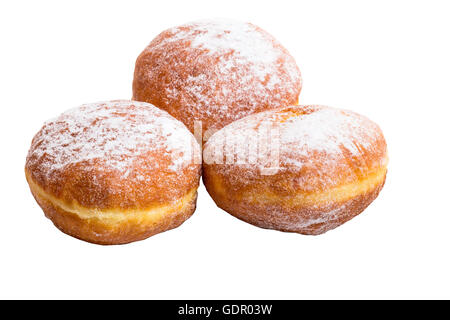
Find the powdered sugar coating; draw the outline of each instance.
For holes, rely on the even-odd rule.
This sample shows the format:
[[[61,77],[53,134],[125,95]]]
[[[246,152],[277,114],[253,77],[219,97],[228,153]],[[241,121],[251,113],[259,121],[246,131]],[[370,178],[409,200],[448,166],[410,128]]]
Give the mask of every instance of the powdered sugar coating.
[[[105,159],[105,166],[127,176],[135,158],[151,150],[161,150],[170,156],[171,162],[168,169],[174,171],[179,170],[184,166],[193,163],[194,150],[196,143],[193,137],[182,124],[165,112],[147,103],[118,100],[114,101],[88,104],[68,110],[55,119],[46,122],[41,130],[34,139],[28,159],[30,165],[44,157],[48,158],[45,163],[47,175],[51,175],[52,171],[58,170],[70,164],[88,161],[94,159]]]
[[[255,114],[232,123],[216,133],[209,139],[204,149],[204,161],[210,164],[219,163],[215,168],[231,179],[240,180],[239,184],[249,184],[262,175],[261,169],[273,167],[274,174],[286,171],[301,173],[296,180],[296,185],[305,191],[323,189],[358,180],[361,175],[384,165],[387,160],[386,144],[380,129],[376,124],[365,117],[350,111],[321,106],[292,106]]]
[[[218,129],[231,122],[253,113],[296,103],[301,89],[301,75],[294,59],[271,35],[252,24],[227,20],[207,20],[190,23],[164,31],[154,39],[137,60],[133,86],[134,100],[148,101],[166,110],[174,116],[184,122],[189,129],[193,130],[195,120],[201,120],[205,129],[214,128]]]

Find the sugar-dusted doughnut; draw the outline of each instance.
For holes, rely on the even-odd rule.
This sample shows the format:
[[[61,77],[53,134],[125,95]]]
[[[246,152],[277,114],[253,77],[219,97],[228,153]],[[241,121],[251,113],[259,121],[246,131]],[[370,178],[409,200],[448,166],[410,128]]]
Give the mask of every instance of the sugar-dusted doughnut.
[[[27,156],[25,169],[26,177],[33,195],[45,214],[60,230],[79,239],[98,244],[121,244],[143,239],[178,226],[191,216],[195,209],[200,173],[200,147],[193,136],[182,123],[165,112],[147,103],[120,100],[83,105],[65,112],[55,119],[47,122],[35,136]]]
[[[376,124],[365,117],[350,111],[320,106],[291,106],[252,115],[237,121],[225,127],[213,135],[206,144],[204,149],[203,180],[208,191],[218,206],[238,218],[260,227],[305,234],[321,234],[342,224],[359,214],[375,199],[384,185],[388,162],[386,142],[380,129]]]
[[[176,118],[180,120],[193,132],[195,121],[201,121],[204,131],[218,129],[236,120],[253,113],[297,103],[302,84],[300,72],[294,59],[282,45],[272,36],[253,24],[226,20],[202,21],[190,23],[169,29],[159,34],[137,58],[133,84],[133,99],[152,103],[156,106],[167,111]]]

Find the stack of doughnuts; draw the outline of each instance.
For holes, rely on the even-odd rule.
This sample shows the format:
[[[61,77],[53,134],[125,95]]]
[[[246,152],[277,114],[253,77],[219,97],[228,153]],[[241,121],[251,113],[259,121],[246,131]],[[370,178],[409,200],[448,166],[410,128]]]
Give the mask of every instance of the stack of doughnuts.
[[[70,110],[47,122],[34,137],[26,159],[25,174],[32,193],[47,217],[64,233],[88,242],[107,245],[133,242],[179,226],[191,216],[196,208],[197,191],[201,174],[208,192],[219,207],[237,218],[259,227],[303,234],[317,235],[337,227],[359,214],[377,197],[385,182],[388,161],[386,143],[380,128],[373,122],[355,112],[316,105],[297,105],[302,85],[300,71],[294,59],[278,41],[262,29],[249,23],[220,20],[194,22],[166,30],[156,37],[137,59],[133,84],[133,100],[117,100],[86,104]]]

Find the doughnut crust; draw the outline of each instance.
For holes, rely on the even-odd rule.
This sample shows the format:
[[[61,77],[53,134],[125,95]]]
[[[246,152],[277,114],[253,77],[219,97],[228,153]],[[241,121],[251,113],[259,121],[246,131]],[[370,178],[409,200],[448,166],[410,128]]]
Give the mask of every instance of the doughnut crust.
[[[282,45],[268,33],[253,24],[236,21],[219,20],[215,21],[198,21],[169,29],[158,35],[140,55],[136,62],[133,85],[133,100],[151,102],[156,106],[167,111],[176,118],[180,120],[194,133],[194,121],[201,121],[204,131],[211,129],[206,136],[210,135],[213,131],[250,114],[297,103],[302,85],[300,72],[294,59]]]
[[[292,106],[255,114],[237,121],[225,127],[210,138],[204,147],[203,180],[207,190],[218,206],[238,218],[259,227],[312,235],[321,234],[342,224],[359,214],[377,197],[385,182],[388,160],[386,143],[380,128],[370,120],[354,112],[326,107],[325,106]]]
[[[98,244],[121,244],[144,239],[150,236],[179,226],[194,213],[200,174],[200,148],[194,137],[183,124],[165,112],[148,103],[120,100],[83,105],[65,112],[57,118],[46,123],[33,139],[26,161],[25,172],[32,194],[47,216],[60,230],[79,239]]]

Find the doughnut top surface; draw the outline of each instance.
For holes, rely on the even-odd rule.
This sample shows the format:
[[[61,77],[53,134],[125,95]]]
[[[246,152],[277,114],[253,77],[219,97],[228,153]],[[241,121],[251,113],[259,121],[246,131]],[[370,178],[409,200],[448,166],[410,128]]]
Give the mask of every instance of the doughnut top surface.
[[[193,136],[182,123],[175,119],[166,112],[147,103],[121,100],[81,105],[65,112],[55,119],[46,122],[34,138],[26,160],[26,167],[35,182],[54,195],[61,196],[68,189],[77,201],[88,206],[108,206],[112,204],[126,207],[145,198],[145,201],[160,200],[173,198],[187,190],[198,170],[199,145]],[[125,200],[127,191],[133,199]],[[150,195],[158,191],[165,193]]]
[[[185,123],[192,132],[195,120],[202,121],[204,129],[213,128],[219,129],[230,122],[253,113],[296,103],[301,89],[301,75],[294,59],[280,43],[269,34],[255,25],[236,21],[220,20],[216,21],[201,21],[190,23],[166,30],[156,37],[137,59],[133,87],[134,99],[150,102],[166,110],[171,114]]]
[[[310,191],[321,190],[355,181],[386,165],[387,161],[387,149],[384,137],[378,125],[365,117],[350,111],[315,105],[309,106],[292,106],[255,114],[232,123],[216,133],[209,139],[204,148],[204,161],[215,166],[215,170],[236,180],[236,185],[249,184],[262,177],[261,168],[269,168],[276,164],[279,170],[275,171],[275,175],[287,172],[294,173],[297,177],[294,182],[297,190]],[[274,157],[278,158],[278,162],[273,162]]]

